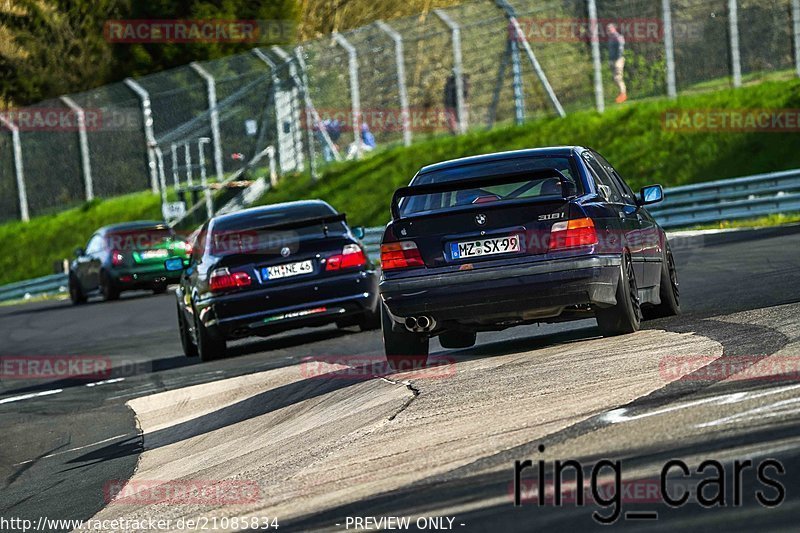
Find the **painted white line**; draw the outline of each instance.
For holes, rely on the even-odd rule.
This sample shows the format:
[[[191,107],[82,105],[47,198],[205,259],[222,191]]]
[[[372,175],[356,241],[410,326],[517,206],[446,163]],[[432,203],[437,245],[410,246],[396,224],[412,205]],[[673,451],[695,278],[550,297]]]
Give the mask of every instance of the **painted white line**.
[[[27,394],[25,395],[0,399],[0,404],[9,403],[24,400],[35,398],[37,397],[50,395],[60,393],[64,390],[62,389],[56,389],[35,393]]]
[[[37,459],[33,459],[24,461],[16,464],[13,466],[18,466],[30,463],[36,460],[49,458],[67,453],[76,451],[95,446],[101,444],[124,437],[135,434],[123,434],[99,441],[94,443],[57,452],[43,456]]]
[[[84,386],[89,387],[95,387],[93,386],[108,384],[120,382],[125,380],[124,376],[119,378],[116,378],[112,379],[89,383],[88,383]]]
[[[706,404],[715,404],[722,405],[735,403],[781,393],[800,388],[800,384],[795,384],[762,391],[741,392],[731,393],[716,396],[670,406],[663,408],[635,415],[625,415],[629,408],[621,408],[610,411],[601,416],[602,420],[609,423],[620,423],[649,417]]]

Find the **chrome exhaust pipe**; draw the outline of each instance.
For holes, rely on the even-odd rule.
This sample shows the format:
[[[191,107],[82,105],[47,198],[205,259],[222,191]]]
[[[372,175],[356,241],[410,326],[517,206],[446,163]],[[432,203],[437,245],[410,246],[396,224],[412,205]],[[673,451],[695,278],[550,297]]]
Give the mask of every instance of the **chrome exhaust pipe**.
[[[429,332],[435,328],[436,322],[434,318],[424,315],[416,317],[410,317],[406,318],[404,323],[406,328],[410,331],[417,333]]]

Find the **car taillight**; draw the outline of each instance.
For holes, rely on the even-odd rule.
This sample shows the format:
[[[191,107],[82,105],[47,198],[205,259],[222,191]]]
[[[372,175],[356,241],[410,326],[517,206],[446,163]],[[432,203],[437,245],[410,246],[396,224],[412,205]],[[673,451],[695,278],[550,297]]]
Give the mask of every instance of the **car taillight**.
[[[117,266],[121,266],[124,262],[124,255],[119,251],[118,250],[114,250],[111,254],[111,259],[112,265]]]
[[[344,247],[342,253],[331,256],[326,260],[326,271],[333,271],[348,268],[364,266],[367,262],[366,256],[360,246],[353,244],[349,244]]]
[[[401,242],[390,243],[381,245],[381,265],[383,270],[387,270],[416,267],[424,266],[423,260],[416,244],[412,241],[399,241]]]
[[[238,272],[230,273],[227,268],[224,268],[213,271],[209,278],[209,286],[211,291],[215,292],[248,286],[252,283],[251,277],[245,272]]]
[[[598,242],[597,235],[592,218],[583,218],[559,222],[552,225],[551,229],[549,246],[549,250],[568,248],[595,244]]]

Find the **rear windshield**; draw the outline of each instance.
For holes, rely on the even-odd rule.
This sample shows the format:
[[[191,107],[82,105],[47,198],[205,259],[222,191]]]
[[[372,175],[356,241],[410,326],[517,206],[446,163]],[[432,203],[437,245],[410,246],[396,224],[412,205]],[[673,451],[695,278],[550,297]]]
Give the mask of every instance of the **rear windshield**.
[[[286,247],[293,253],[297,251],[302,240],[319,238],[328,235],[340,235],[348,232],[344,222],[311,222],[305,226],[286,228],[279,227],[285,224],[338,214],[333,208],[324,204],[313,204],[282,209],[277,208],[246,214],[216,223],[212,232],[210,254],[220,256],[246,253],[265,254],[269,255],[279,253]]]
[[[123,251],[142,250],[163,247],[176,240],[174,231],[168,228],[160,227],[155,227],[151,228],[139,228],[127,230],[119,230],[106,234],[107,249]]]
[[[400,216],[406,216],[419,213],[475,204],[492,203],[543,197],[562,197],[562,185],[560,180],[554,177],[526,179],[525,172],[552,168],[560,171],[567,179],[573,183],[578,195],[583,192],[570,158],[566,157],[529,157],[509,160],[489,162],[431,172],[418,176],[411,185],[446,183],[458,180],[466,180],[489,176],[518,175],[520,180],[495,186],[483,186],[479,188],[467,188],[454,185],[454,190],[407,197],[400,200]]]

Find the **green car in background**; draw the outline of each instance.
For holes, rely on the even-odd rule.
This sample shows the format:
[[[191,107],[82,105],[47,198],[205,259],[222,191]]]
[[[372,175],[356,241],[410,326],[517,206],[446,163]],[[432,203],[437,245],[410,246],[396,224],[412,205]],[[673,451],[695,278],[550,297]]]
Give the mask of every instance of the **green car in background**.
[[[105,300],[116,300],[122,291],[139,290],[151,290],[156,294],[165,292],[168,284],[177,283],[180,273],[168,272],[165,268],[165,261],[172,258],[179,258],[186,261],[189,255],[190,246],[165,223],[157,221],[134,221],[100,228],[90,238],[85,248],[77,248],[69,269],[69,286],[70,298],[74,304],[83,304],[89,296],[102,295]]]

